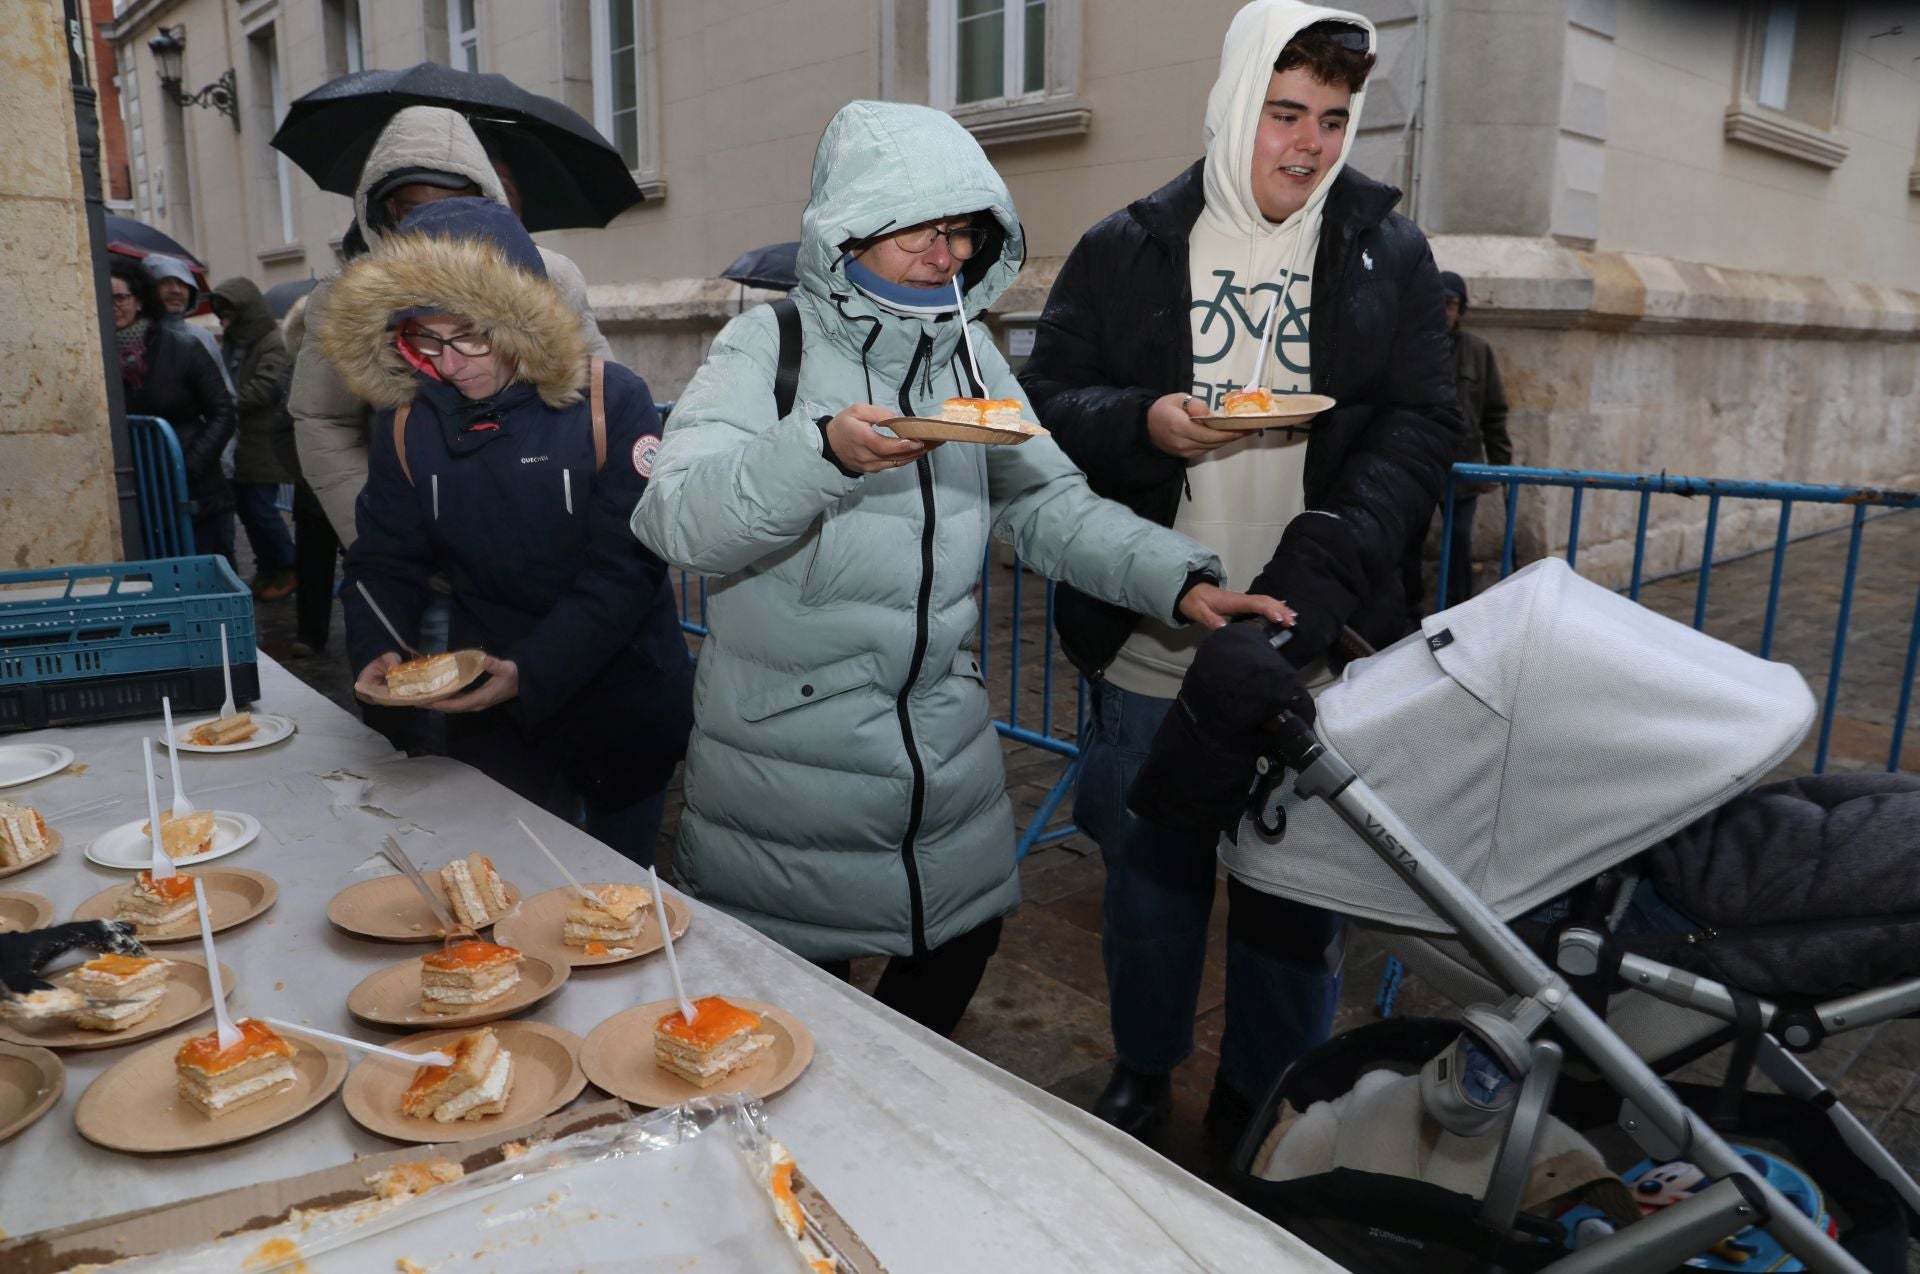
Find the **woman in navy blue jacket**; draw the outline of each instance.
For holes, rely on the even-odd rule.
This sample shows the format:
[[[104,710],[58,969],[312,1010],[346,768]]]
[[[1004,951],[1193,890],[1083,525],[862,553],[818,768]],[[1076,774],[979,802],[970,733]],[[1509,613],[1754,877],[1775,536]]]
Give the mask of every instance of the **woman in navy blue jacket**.
[[[488,200],[458,197],[422,206],[373,253],[347,266],[335,286],[318,340],[357,394],[383,408],[373,431],[369,477],[356,506],[358,537],[348,554],[343,602],[357,693],[377,686],[402,655],[358,590],[363,583],[409,644],[415,644],[431,576],[442,574],[452,589],[451,643],[487,651],[486,680],[431,707],[448,714],[448,752],[564,818],[584,799],[589,831],[633,860],[650,864],[667,784],[691,725],[691,672],[663,562],[632,537],[627,522],[646,485],[662,426],[645,382],[618,365],[589,363],[577,316],[546,277],[537,249],[510,211]]]

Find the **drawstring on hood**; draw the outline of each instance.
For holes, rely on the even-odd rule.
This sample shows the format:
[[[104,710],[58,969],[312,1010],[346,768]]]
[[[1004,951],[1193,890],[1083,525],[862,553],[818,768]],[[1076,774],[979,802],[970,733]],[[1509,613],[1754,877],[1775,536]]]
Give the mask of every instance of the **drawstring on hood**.
[[[1286,262],[1276,295],[1283,297],[1293,278],[1312,263],[1319,242],[1322,211],[1336,177],[1345,164],[1361,120],[1365,90],[1352,94],[1341,157],[1323,170],[1320,180],[1302,208],[1279,224],[1268,221],[1257,206],[1252,179],[1254,147],[1275,62],[1290,41],[1309,25],[1333,21],[1365,30],[1370,52],[1377,47],[1373,24],[1357,13],[1303,4],[1293,0],[1255,0],[1237,12],[1224,39],[1218,76],[1209,94],[1203,137],[1206,148],[1202,221],[1221,234],[1247,241],[1246,270],[1249,274],[1263,240],[1287,239],[1281,259]],[[1253,315],[1257,324],[1265,320],[1266,308]],[[1265,342],[1270,345],[1274,334],[1268,330]]]

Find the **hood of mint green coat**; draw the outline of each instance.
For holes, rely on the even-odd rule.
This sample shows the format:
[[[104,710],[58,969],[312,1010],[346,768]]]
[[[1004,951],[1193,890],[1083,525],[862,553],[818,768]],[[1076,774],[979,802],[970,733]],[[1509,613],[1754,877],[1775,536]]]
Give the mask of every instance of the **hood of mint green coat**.
[[[872,318],[894,325],[935,325],[881,309],[849,284],[840,265],[845,244],[932,220],[983,211],[991,214],[1003,232],[997,253],[970,261],[962,274],[967,315],[977,319],[1012,283],[1025,259],[1024,237],[1007,187],[974,137],[946,113],[919,105],[856,100],[838,111],[823,134],[813,161],[810,201],[805,211],[797,272],[802,289],[822,304],[822,313],[839,317],[833,334],[858,347]]]

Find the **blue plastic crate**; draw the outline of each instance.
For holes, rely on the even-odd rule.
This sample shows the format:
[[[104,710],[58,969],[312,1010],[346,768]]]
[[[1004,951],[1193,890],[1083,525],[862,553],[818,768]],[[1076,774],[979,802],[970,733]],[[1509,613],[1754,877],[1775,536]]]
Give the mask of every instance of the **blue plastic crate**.
[[[218,707],[221,657],[220,625],[225,624],[236,700],[243,703],[257,697],[258,682],[252,596],[223,558],[202,556],[0,573],[0,729],[20,729],[157,712],[161,693],[174,697],[176,709],[193,710]]]

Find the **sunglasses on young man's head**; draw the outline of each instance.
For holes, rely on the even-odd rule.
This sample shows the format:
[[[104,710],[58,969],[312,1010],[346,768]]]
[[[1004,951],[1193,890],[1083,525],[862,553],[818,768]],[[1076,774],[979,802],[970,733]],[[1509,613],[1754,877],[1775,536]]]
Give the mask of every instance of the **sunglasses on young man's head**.
[[[1336,45],[1354,52],[1364,53],[1369,51],[1369,38],[1365,30],[1351,26],[1330,24],[1317,24],[1312,28],[1315,34],[1324,36]]]

